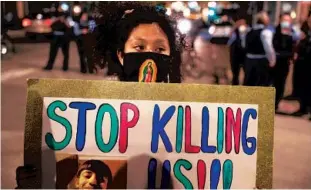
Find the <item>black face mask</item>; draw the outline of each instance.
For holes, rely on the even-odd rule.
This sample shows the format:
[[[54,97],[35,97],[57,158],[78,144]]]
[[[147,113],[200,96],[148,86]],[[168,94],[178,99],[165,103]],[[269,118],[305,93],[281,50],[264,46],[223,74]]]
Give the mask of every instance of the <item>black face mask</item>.
[[[121,79],[122,81],[137,82],[169,82],[168,79],[169,67],[171,63],[171,57],[166,55],[155,53],[147,52],[143,52],[145,53],[128,53],[124,54],[123,67],[123,76]]]

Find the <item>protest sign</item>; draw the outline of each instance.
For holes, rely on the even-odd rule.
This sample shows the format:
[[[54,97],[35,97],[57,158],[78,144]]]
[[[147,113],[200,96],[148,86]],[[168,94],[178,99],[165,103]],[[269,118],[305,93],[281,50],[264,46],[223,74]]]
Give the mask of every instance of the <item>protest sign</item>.
[[[40,168],[41,173],[36,177],[36,185],[43,188],[84,188],[87,183],[85,178],[91,178],[93,172],[103,180],[98,184],[98,188],[200,188],[222,188],[226,189],[245,188],[272,188],[272,172],[274,109],[274,88],[220,86],[185,84],[154,84],[99,81],[41,79],[28,81],[28,95],[25,140],[25,164],[33,164]],[[83,171],[90,171],[85,177]]]

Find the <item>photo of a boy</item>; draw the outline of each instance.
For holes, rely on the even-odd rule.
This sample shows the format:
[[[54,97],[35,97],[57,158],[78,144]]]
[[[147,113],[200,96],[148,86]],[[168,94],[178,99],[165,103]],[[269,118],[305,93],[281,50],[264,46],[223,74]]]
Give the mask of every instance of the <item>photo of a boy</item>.
[[[81,165],[80,166],[76,175],[74,178],[73,183],[71,183],[69,188],[82,189],[108,189],[110,184],[112,183],[112,174],[110,169],[108,165],[101,161],[97,160],[87,160]]]

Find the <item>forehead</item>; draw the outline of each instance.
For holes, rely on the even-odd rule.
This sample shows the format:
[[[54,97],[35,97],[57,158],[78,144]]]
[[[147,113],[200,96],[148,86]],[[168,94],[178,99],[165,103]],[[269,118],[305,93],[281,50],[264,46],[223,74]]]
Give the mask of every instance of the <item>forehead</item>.
[[[260,14],[259,12],[259,17],[267,17],[269,15],[265,12],[261,12]]]
[[[91,170],[86,169],[82,171],[81,171],[80,175],[85,174],[93,174],[91,175],[95,174],[96,176],[96,173],[95,172]]]
[[[87,175],[93,175],[94,176],[95,174],[96,177],[101,179],[102,178],[106,176],[101,172],[97,171],[97,172],[90,170],[87,169],[83,170],[80,174],[80,176],[84,174]]]
[[[282,19],[287,20],[291,20],[291,16],[289,15],[284,15],[283,14]]]
[[[149,24],[141,24],[134,28],[130,34],[128,40],[134,40],[141,39],[146,41],[150,41],[161,40],[168,41],[167,35],[165,33],[160,26],[156,23],[151,23]]]

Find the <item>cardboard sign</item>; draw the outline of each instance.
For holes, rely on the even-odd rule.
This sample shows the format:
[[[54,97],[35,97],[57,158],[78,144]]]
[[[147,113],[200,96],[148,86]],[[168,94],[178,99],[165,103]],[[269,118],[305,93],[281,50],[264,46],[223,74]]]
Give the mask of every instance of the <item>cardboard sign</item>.
[[[41,173],[37,177],[35,183],[39,188],[87,188],[91,183],[92,179],[97,188],[105,189],[110,188],[174,188],[178,189],[185,188],[189,189],[198,188],[202,189],[217,188],[231,189],[244,188],[272,188],[273,127],[274,123],[274,88],[250,87],[215,86],[206,85],[129,83],[101,81],[57,80],[40,79],[28,81],[28,96],[25,141],[25,164],[33,164],[40,168]]]

